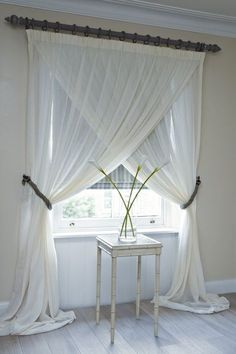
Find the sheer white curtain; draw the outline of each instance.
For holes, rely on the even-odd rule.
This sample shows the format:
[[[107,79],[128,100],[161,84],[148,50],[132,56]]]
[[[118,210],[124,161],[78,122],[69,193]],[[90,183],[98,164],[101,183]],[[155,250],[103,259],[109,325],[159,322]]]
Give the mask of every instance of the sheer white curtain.
[[[143,178],[148,175],[155,167],[160,166],[168,162],[163,169],[150,180],[149,187],[166,198],[180,205],[188,201],[194,189],[196,180],[200,141],[201,93],[201,89],[202,65],[199,65],[180,95],[156,128],[136,151],[128,160],[125,165],[130,171],[134,173],[137,165],[144,156],[148,157],[143,169]],[[229,308],[229,303],[227,299],[211,294],[206,293],[202,268],[199,251],[197,223],[196,216],[196,199],[187,209],[182,211],[182,222],[179,234],[179,243],[177,261],[171,287],[165,296],[161,296],[160,300],[160,304],[167,307],[199,313],[210,313],[220,311]]]
[[[28,30],[29,54],[29,89],[27,123],[27,164],[25,173],[30,176],[40,189],[54,204],[93,184],[101,177],[96,169],[87,162],[94,160],[109,172],[129,157],[146,138],[168,110],[189,79],[201,60],[200,54],[99,39],[81,38],[74,36]],[[0,321],[0,334],[32,334],[52,330],[73,321],[75,313],[59,311],[59,301],[57,277],[57,264],[50,220],[51,214],[40,199],[32,191],[27,184],[23,189],[21,225],[19,232],[19,248],[14,289],[8,310]]]

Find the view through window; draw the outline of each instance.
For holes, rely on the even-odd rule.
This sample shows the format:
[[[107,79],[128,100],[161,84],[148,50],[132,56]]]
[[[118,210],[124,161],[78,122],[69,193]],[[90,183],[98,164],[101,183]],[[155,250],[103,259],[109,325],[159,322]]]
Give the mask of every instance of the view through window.
[[[57,205],[54,212],[54,232],[90,229],[103,230],[116,228],[121,225],[125,213],[125,209],[121,199],[117,191],[103,178],[102,180],[90,188],[85,190],[69,199]],[[131,209],[131,215],[137,228],[142,227],[147,227],[170,226],[172,219],[178,217],[176,207],[166,201],[156,193],[147,188],[140,192]],[[111,178],[115,179],[125,200],[128,201],[131,185],[133,178],[127,170],[126,171],[123,166],[113,171]],[[138,189],[133,189],[133,197],[137,193]],[[140,182],[138,182],[140,187]]]

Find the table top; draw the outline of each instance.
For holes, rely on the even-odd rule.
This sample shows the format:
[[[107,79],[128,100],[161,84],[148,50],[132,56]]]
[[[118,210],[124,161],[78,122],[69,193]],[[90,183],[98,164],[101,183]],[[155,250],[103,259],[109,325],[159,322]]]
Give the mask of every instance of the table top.
[[[115,249],[128,249],[147,248],[151,248],[162,247],[162,245],[160,242],[146,236],[142,234],[138,234],[137,237],[137,241],[128,243],[129,242],[123,242],[119,241],[118,236],[113,234],[109,235],[97,236],[96,239],[110,248]]]

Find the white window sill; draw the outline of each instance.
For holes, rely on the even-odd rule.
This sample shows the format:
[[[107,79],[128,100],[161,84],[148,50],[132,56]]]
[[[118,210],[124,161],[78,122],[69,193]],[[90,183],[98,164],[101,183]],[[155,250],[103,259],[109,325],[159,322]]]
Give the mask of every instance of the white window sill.
[[[59,232],[53,233],[53,238],[56,239],[60,239],[67,238],[65,239],[72,238],[87,238],[89,237],[96,238],[97,235],[113,234],[117,233],[117,230],[90,230],[86,229],[88,230],[77,232],[79,231],[71,232]],[[170,234],[178,235],[178,229],[172,228],[142,228],[138,230],[138,233],[142,233],[146,235]]]

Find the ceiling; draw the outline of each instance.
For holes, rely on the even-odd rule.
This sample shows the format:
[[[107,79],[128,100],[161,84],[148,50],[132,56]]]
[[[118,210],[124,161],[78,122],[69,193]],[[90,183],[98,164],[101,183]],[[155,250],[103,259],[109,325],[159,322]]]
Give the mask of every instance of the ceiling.
[[[56,11],[114,20],[124,21],[167,28],[178,29],[189,31],[212,34],[220,36],[231,37],[236,38],[236,0],[0,0],[0,3],[12,4],[34,8]]]
[[[157,4],[185,9],[211,13],[229,16],[236,16],[236,0],[144,0],[138,1],[132,0],[128,2],[130,2],[138,4],[139,3],[146,5],[151,4]],[[129,1],[123,0],[106,0],[109,2],[121,2],[126,3]]]

